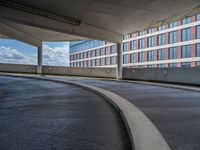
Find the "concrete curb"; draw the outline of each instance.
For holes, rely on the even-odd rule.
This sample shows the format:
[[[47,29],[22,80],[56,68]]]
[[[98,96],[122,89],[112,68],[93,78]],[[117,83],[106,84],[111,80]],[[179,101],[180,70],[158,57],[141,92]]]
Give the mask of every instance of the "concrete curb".
[[[5,76],[22,77],[36,79],[49,81],[56,82],[64,84],[68,84],[80,87],[93,92],[104,97],[105,98],[114,105],[114,106],[120,114],[124,122],[129,133],[130,138],[132,146],[136,150],[171,150],[167,143],[158,130],[149,119],[145,116],[143,112],[142,112],[135,106],[127,100],[120,96],[112,92],[93,86],[91,86],[70,81],[62,81],[58,79],[52,79],[44,77],[25,75],[2,74],[1,74],[0,75]]]

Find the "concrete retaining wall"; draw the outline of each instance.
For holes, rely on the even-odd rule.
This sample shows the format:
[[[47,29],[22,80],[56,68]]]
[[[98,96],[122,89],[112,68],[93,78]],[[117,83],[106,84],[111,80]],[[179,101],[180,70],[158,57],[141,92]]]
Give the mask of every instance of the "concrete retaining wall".
[[[58,67],[52,66],[54,67],[48,66],[43,66],[42,70],[43,72],[43,74],[58,75],[69,75],[80,76],[97,77],[103,77],[112,78],[116,78],[116,68],[84,68],[68,67]]]
[[[196,84],[200,85],[200,68],[148,68],[136,68],[138,69],[132,68],[123,68],[123,77],[124,79],[141,80],[151,81],[168,82],[182,83],[191,84]]]
[[[42,69],[43,74],[56,75],[67,75],[82,76],[95,77],[116,78],[116,68],[84,68],[66,67],[48,66],[43,66]],[[8,64],[0,63],[0,72],[4,72],[19,73],[37,73],[37,67],[36,65],[32,65],[14,64]]]
[[[6,64],[0,63],[0,72],[4,72],[19,73],[37,73],[37,66],[35,65],[31,65],[15,64]]]

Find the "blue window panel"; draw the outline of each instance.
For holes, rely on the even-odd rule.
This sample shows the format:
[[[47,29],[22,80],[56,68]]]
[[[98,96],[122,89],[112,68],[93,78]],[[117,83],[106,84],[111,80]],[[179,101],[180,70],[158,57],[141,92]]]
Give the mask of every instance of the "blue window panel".
[[[123,44],[123,50],[124,52],[128,51],[128,42],[124,43]]]
[[[196,67],[200,67],[200,61],[199,61],[197,62],[196,63]]]
[[[181,65],[181,67],[191,67],[191,62],[182,62]]]
[[[182,25],[191,23],[191,18],[189,17],[187,18],[185,18],[181,20]]]
[[[169,66],[171,68],[176,68],[177,67],[177,63],[170,63]]]
[[[157,59],[160,60],[165,60],[165,50],[164,49],[160,49],[159,51],[158,49],[157,55]]]
[[[131,50],[136,50],[136,41],[131,41]]]
[[[200,21],[200,13],[196,15],[196,20],[199,21]]]
[[[150,28],[152,29],[148,29],[148,33],[153,33],[154,32],[154,28]]]
[[[123,56],[123,64],[127,64],[128,62],[128,55],[126,54],[124,55]]]
[[[157,64],[158,68],[164,68],[165,66],[165,64],[158,64],[158,66]]]
[[[158,42],[158,47],[160,45],[164,45],[165,43],[165,34],[162,34],[158,35],[158,40],[157,38]]]
[[[169,25],[170,28],[175,27],[178,25],[177,22],[171,22]]]
[[[114,54],[115,52],[115,50],[116,46],[114,45],[110,47],[110,54]]]
[[[165,25],[158,27],[158,31],[164,30],[165,29]]]
[[[181,30],[182,34],[182,41],[186,41],[191,40],[191,28],[186,28],[188,29],[183,29]]]
[[[145,39],[139,39],[139,49],[141,49],[145,47]]]
[[[154,51],[148,51],[148,61],[154,61]]]
[[[108,55],[109,53],[109,48],[107,46],[105,49],[105,55]]]
[[[115,59],[115,57],[113,56],[111,57],[110,58],[110,64],[113,65],[114,65]]]
[[[176,59],[177,57],[177,48],[175,47],[171,48],[169,48],[169,59]]]
[[[141,36],[145,34],[145,33],[146,32],[142,31],[138,33],[140,37]]]
[[[181,53],[181,57],[183,58],[187,58],[191,57],[191,45],[185,45],[187,46],[182,46]]]
[[[144,62],[145,58],[144,57],[144,52],[140,52],[139,54],[138,52],[138,62]]]
[[[197,26],[196,29],[196,35],[197,39],[200,39],[200,26]]]
[[[199,57],[200,57],[200,44],[199,42],[196,46],[196,56]]]
[[[169,35],[169,43],[171,44],[172,43],[176,43],[177,41],[177,31],[172,31],[174,32],[170,32]]]
[[[131,63],[135,63],[136,61],[136,54],[134,53],[132,54],[130,54],[130,61]]]
[[[148,39],[148,47],[153,47],[154,45],[154,36],[150,37]]]

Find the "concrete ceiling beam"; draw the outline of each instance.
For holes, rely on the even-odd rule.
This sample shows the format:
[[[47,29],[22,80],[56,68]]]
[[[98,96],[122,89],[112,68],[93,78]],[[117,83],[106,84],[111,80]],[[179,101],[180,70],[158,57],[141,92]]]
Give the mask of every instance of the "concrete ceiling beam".
[[[28,12],[23,11],[12,8],[7,7],[3,6],[0,6],[0,19],[5,20],[7,20],[18,23],[32,26],[49,30],[52,30],[58,32],[69,34],[80,36],[93,39],[97,39],[104,40],[116,43],[120,43],[122,40],[122,36],[121,34],[110,31],[105,30],[97,27],[82,23],[79,24],[81,25],[75,25],[54,19],[43,16],[38,15],[36,14],[32,14]]]
[[[0,23],[0,33],[8,37],[13,38],[20,41],[30,44],[34,46],[38,47],[42,45],[42,41],[27,34],[12,27],[4,23]]]

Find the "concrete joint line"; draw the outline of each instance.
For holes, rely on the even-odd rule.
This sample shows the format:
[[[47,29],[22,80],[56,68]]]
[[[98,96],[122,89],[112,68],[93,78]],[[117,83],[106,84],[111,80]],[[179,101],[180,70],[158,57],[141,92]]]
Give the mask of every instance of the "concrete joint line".
[[[36,79],[50,81],[66,84],[71,84],[69,85],[77,86],[96,93],[97,94],[104,97],[105,98],[114,105],[114,106],[120,114],[124,122],[129,133],[130,138],[132,146],[136,150],[171,150],[169,146],[161,134],[151,121],[146,117],[144,113],[140,111],[137,107],[124,98],[112,92],[97,87],[79,83],[70,81],[64,81],[57,79],[52,79],[44,77],[25,75],[2,74],[1,74],[0,75],[7,76],[22,77]]]

